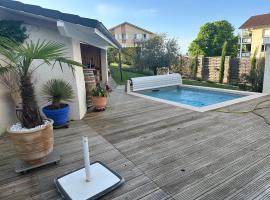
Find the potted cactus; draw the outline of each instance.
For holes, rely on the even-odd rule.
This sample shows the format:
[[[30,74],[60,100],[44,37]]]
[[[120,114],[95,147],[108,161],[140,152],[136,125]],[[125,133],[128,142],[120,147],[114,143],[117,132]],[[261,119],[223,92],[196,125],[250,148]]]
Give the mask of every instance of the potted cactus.
[[[15,146],[16,152],[20,159],[30,164],[39,163],[53,151],[53,146],[54,140],[52,124],[53,124],[53,120],[43,118],[40,113],[38,105],[36,100],[34,86],[32,82],[32,75],[38,67],[43,67],[56,66],[54,63],[60,63],[57,66],[62,67],[65,63],[70,69],[74,70],[74,65],[81,66],[81,64],[67,58],[65,55],[66,50],[63,44],[51,41],[39,41],[35,43],[31,40],[26,42],[23,44],[13,41],[4,37],[0,37],[0,54],[2,62],[0,64],[0,76],[10,72],[16,73],[18,77],[19,81],[20,94],[22,102],[22,108],[19,114],[17,114],[20,122],[14,124],[7,129],[11,140]],[[33,61],[38,61],[38,65]]]
[[[51,104],[46,106],[42,110],[44,114],[45,114],[47,118],[53,119],[54,123],[53,126],[56,127],[67,126],[68,119],[69,113],[69,106],[67,103],[63,103],[63,101],[65,102],[69,102],[74,98],[73,93],[74,93],[71,85],[67,82],[63,80],[59,79],[52,79],[47,82],[43,87],[43,88],[42,92],[45,99],[49,102],[51,102]]]
[[[106,107],[107,103],[107,99],[108,93],[106,89],[104,88],[99,84],[92,90],[92,101],[93,105],[96,110],[104,110]]]

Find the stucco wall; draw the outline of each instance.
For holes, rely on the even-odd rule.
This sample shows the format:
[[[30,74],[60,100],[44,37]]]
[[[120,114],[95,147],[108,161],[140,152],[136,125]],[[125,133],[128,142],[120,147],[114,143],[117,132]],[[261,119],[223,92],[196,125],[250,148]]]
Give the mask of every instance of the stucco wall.
[[[35,83],[36,94],[40,107],[42,107],[48,102],[45,102],[41,95],[42,85],[47,82],[49,79],[56,78],[64,79],[71,84],[75,94],[74,97],[75,97],[73,101],[69,103],[71,110],[70,115],[70,119],[81,119],[86,111],[86,107],[82,105],[85,101],[85,91],[84,86],[83,71],[81,67],[75,67],[75,71],[73,75],[72,72],[67,65],[63,66],[63,72],[57,63],[53,69],[51,66],[44,65],[39,68],[33,75]],[[81,62],[79,43],[69,38],[60,35],[57,28],[48,28],[45,26],[32,25],[28,25],[26,30],[29,30],[29,39],[35,42],[39,40],[47,40],[56,41],[64,44],[67,49],[66,56],[79,62]]]
[[[0,136],[2,132],[3,134],[8,126],[12,124],[16,119],[15,114],[15,109],[14,111],[15,106],[12,101],[11,97],[9,95],[7,90],[4,86],[0,84]]]
[[[75,66],[76,70],[75,76],[76,82],[76,90],[75,90],[78,102],[78,108],[77,112],[78,116],[76,116],[76,119],[80,119],[83,118],[84,114],[85,114],[87,109],[86,100],[86,95],[85,86],[84,75],[82,67]],[[81,54],[80,43],[78,40],[74,40],[73,38],[72,43],[72,47],[73,55],[72,59],[76,61],[81,63],[82,62],[81,58]],[[76,112],[76,111],[77,110],[73,111]]]
[[[101,64],[102,82],[104,83],[108,82],[108,70],[107,55],[107,50],[101,49]]]
[[[265,59],[265,67],[264,76],[263,89],[263,93],[267,93],[270,94],[270,45],[268,45],[267,48]]]
[[[75,67],[75,72],[73,75],[71,70],[66,66],[63,68],[63,72],[57,63],[53,69],[51,66],[44,65],[34,72],[33,76],[33,80],[35,87],[38,103],[41,108],[47,104],[47,103],[41,95],[42,86],[50,79],[55,78],[59,78],[63,79],[67,81],[71,84],[75,94],[74,95],[75,97],[73,101],[69,103],[71,108],[70,119],[76,120],[82,118],[86,112],[85,93],[85,85],[83,73],[83,69],[80,67]],[[23,16],[16,16],[11,16],[3,18],[8,19],[22,20],[26,25],[27,31],[29,35],[29,39],[35,42],[39,40],[55,41],[63,43],[67,49],[66,54],[65,55],[81,63],[81,59],[79,42],[66,37],[61,36],[54,22],[47,22],[32,18]],[[10,114],[14,111],[7,101],[7,97],[5,92],[4,94],[0,87],[0,117],[1,122],[0,133],[14,120],[14,114]],[[39,65],[39,62],[34,63]],[[3,106],[3,111],[1,108]],[[1,14],[0,17],[1,20]]]

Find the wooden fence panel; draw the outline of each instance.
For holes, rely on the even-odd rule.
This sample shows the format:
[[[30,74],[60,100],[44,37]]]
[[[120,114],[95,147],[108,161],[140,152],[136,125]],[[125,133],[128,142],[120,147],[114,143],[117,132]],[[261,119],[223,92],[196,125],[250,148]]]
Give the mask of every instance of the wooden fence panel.
[[[251,67],[251,63],[249,58],[231,58],[230,56],[226,56],[225,61],[224,70],[224,74],[223,83],[239,83],[243,81],[243,77],[244,75],[248,75],[250,72]],[[221,57],[207,57],[199,56],[197,60],[197,78],[203,80],[208,81],[219,82],[219,74],[221,62]],[[188,77],[186,78],[192,77],[192,70],[191,66],[192,58],[188,57],[182,57],[180,63],[181,61],[181,70],[179,70],[183,77]]]

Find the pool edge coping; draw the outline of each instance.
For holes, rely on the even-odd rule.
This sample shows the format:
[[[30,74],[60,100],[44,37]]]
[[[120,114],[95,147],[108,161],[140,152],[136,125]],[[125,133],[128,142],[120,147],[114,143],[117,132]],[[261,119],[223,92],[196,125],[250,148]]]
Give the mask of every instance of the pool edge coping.
[[[199,112],[204,112],[218,109],[227,106],[247,101],[261,97],[269,95],[270,94],[252,92],[246,91],[233,90],[220,88],[214,88],[210,87],[198,86],[182,84],[178,86],[183,87],[195,88],[199,89],[210,90],[220,92],[224,92],[236,94],[245,94],[249,96],[247,96],[238,98],[211,105],[202,107],[197,107],[171,101],[149,96],[135,92],[128,91],[127,94],[147,99],[158,102],[169,104],[174,106],[183,108],[188,109]]]

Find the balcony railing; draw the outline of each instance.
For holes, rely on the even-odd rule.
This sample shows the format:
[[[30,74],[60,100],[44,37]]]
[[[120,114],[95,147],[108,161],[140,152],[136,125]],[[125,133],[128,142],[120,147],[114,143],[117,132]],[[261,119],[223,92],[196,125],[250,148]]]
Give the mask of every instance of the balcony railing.
[[[251,53],[249,52],[242,52],[241,56],[240,55],[240,53],[238,53],[238,57],[246,57],[250,57],[251,55]]]
[[[137,43],[143,42],[147,40],[146,38],[134,38],[134,42],[139,42]]]
[[[246,37],[242,38],[242,44],[251,44],[252,41],[251,37]],[[240,37],[238,42],[240,45],[241,41],[241,40]]]

